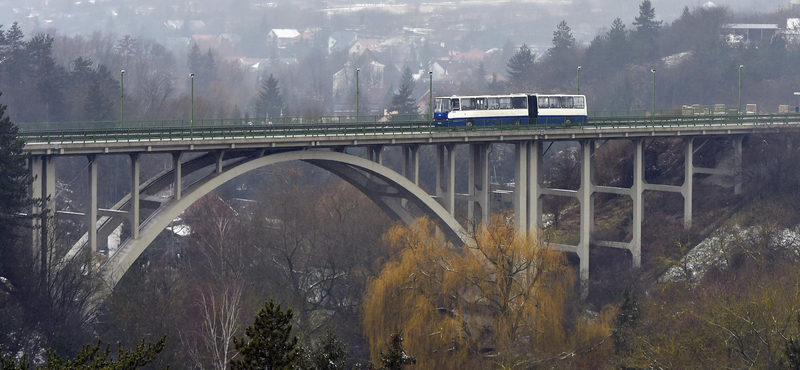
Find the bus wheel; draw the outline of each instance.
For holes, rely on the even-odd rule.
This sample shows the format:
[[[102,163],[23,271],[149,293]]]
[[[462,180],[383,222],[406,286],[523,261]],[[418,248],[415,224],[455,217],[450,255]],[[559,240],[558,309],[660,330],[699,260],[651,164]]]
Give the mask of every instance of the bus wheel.
[[[565,120],[565,124],[567,125],[571,125],[573,121],[572,122],[572,118],[566,118]]]
[[[473,120],[469,120],[466,122],[466,126],[468,127],[472,127],[474,126],[474,122]]]

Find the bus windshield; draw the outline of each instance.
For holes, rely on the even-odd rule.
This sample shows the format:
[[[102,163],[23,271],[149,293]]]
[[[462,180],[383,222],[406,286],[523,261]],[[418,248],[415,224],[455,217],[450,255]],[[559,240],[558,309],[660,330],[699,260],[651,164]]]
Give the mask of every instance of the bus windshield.
[[[445,113],[450,111],[450,99],[448,98],[436,98],[435,101],[435,112],[440,113]]]

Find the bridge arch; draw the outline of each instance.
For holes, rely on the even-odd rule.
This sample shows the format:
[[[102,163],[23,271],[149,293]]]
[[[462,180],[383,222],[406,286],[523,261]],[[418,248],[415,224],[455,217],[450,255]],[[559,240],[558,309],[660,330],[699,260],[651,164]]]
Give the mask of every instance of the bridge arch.
[[[364,193],[392,218],[410,224],[414,219],[408,208],[403,205],[402,198],[414,204],[425,214],[439,223],[439,227],[450,241],[459,244],[463,243],[466,232],[453,216],[432,197],[417,185],[397,172],[378,163],[353,155],[327,150],[296,150],[245,158],[228,166],[218,173],[213,172],[183,190],[181,198],[171,199],[140,224],[139,237],[135,239],[129,238],[101,265],[101,271],[108,288],[112,290],[127,271],[152,242],[169,224],[189,207],[204,196],[236,177],[265,166],[292,161],[303,161],[327,170],[343,179]]]

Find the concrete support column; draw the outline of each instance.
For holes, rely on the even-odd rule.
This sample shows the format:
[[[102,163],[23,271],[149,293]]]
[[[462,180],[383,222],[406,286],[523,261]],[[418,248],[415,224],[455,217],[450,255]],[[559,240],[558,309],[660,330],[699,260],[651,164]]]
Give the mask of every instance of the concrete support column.
[[[411,181],[416,185],[419,185],[419,145],[411,145],[409,146],[404,146],[401,148],[402,154],[402,175]]]
[[[591,238],[591,233],[594,216],[593,202],[594,188],[593,177],[594,173],[593,162],[594,140],[585,140],[580,142],[581,148],[581,183],[578,193],[578,197],[580,204],[580,241],[577,247],[577,253],[580,260],[580,278],[584,294],[588,293],[586,284],[589,278],[589,253]]]
[[[90,250],[94,253],[98,252],[97,224],[98,204],[98,163],[96,155],[89,155],[87,158],[89,162],[88,167],[88,180],[89,184],[88,189],[88,209],[86,212]]]
[[[642,227],[644,204],[643,200],[644,184],[644,164],[643,160],[644,144],[644,139],[636,139],[632,141],[634,145],[633,178],[633,184],[631,189],[631,193],[633,209],[632,239],[629,248],[632,255],[632,265],[637,268],[641,266]]]
[[[131,196],[129,212],[129,221],[131,228],[131,239],[138,239],[139,234],[140,212],[140,194],[139,190],[140,186],[140,153],[134,153],[130,154],[131,170],[130,178],[131,190]]]
[[[29,170],[32,181],[30,187],[30,192],[33,203],[31,209],[31,219],[32,235],[31,244],[34,257],[39,256],[42,243],[42,220],[41,216],[46,200],[41,198],[44,190],[42,156],[31,156],[29,159]]]
[[[173,165],[174,179],[173,183],[174,189],[174,199],[179,200],[182,195],[182,163],[181,165],[182,152],[177,152],[172,154],[173,160]]]
[[[530,142],[525,141],[515,143],[515,184],[513,201],[516,227],[523,230],[527,231],[528,222],[527,221],[527,207],[528,203],[527,199],[528,187],[527,181],[528,177],[527,169],[528,151],[530,147]]]
[[[369,160],[379,164],[383,164],[383,146],[370,146],[372,147],[368,147],[368,152]]]
[[[216,156],[215,171],[217,174],[221,174],[223,171],[223,164],[225,152],[224,150],[221,150],[217,152]]]
[[[528,176],[528,184],[529,188],[528,197],[528,224],[527,226],[528,230],[541,230],[543,227],[542,217],[543,213],[543,203],[541,200],[541,192],[543,180],[542,164],[543,162],[543,146],[542,142],[537,140],[531,143],[528,153],[528,163],[529,167]]]
[[[485,226],[488,225],[489,220],[490,206],[489,198],[490,194],[488,157],[490,144],[469,144],[469,190],[468,194],[470,199],[468,203],[468,219],[477,226],[479,222]],[[476,205],[480,208],[479,219],[476,218]]]
[[[47,264],[47,251],[52,241],[54,228],[54,218],[56,211],[56,180],[54,156],[32,156],[29,162],[29,169],[34,180],[31,185],[31,193],[34,203],[31,208],[32,222],[32,252],[35,258],[40,258],[42,268],[45,268]]]
[[[733,182],[734,180],[734,194],[740,195],[742,191],[743,173],[743,161],[742,150],[743,136],[735,136],[733,140],[735,167],[735,172]]]
[[[447,145],[437,145],[437,160],[436,183],[436,196],[440,201],[444,208],[452,215],[454,214],[455,196],[455,192],[454,188],[455,182],[455,160],[454,153],[455,145],[451,144]]]
[[[684,198],[684,228],[687,230],[691,228],[692,224],[692,207],[693,185],[694,166],[693,163],[693,137],[684,138],[685,144],[685,149],[684,153],[685,157],[685,176],[684,183],[681,188],[681,193]]]

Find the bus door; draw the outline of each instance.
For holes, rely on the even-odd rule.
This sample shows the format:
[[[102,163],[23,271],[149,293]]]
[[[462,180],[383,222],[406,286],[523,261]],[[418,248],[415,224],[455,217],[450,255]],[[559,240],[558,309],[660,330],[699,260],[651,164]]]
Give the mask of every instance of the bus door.
[[[538,124],[538,101],[536,95],[528,95],[528,108],[529,120],[529,124]]]

